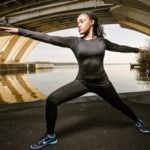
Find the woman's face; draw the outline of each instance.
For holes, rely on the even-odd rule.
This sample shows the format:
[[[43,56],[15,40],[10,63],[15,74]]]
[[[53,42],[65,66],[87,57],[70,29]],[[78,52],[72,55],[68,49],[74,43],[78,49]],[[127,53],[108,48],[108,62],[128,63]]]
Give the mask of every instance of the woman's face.
[[[80,34],[85,34],[89,32],[91,27],[93,26],[94,22],[92,19],[90,19],[88,15],[84,14],[80,14],[77,19],[77,24],[78,30]]]

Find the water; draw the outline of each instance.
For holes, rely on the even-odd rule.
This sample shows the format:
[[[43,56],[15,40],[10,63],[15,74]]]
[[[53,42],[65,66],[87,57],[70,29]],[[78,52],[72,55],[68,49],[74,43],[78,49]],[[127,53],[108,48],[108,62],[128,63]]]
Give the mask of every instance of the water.
[[[70,82],[75,79],[76,76],[78,71],[78,66],[57,66],[53,68],[48,70],[44,70],[38,71],[35,73],[25,74],[21,73],[19,74],[1,75],[0,78],[0,103],[9,103],[24,102],[40,100],[44,100],[50,93],[62,86]],[[118,93],[130,92],[145,91],[150,91],[150,82],[148,77],[143,73],[142,72],[142,77],[138,70],[130,70],[130,66],[131,65],[128,64],[124,65],[105,65],[105,69],[108,76]],[[88,93],[83,95],[83,96],[92,95],[96,95],[93,93]]]

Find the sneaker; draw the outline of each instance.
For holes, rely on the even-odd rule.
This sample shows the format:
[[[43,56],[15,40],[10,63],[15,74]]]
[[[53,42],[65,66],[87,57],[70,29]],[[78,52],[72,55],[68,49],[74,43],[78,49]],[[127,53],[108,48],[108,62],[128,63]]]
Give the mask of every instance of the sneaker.
[[[37,143],[37,144],[32,145],[29,147],[33,150],[35,150],[48,146],[49,145],[56,144],[58,141],[56,135],[52,136],[50,136],[46,134],[41,138],[40,139]]]
[[[145,134],[150,134],[150,130],[147,125],[146,126],[142,120],[138,120],[135,125],[136,128],[141,132]]]

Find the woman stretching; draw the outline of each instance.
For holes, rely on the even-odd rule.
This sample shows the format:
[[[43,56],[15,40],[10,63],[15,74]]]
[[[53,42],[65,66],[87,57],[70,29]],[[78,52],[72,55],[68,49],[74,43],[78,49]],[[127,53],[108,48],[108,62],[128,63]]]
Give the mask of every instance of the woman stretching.
[[[57,138],[55,132],[55,125],[57,117],[57,106],[60,104],[78,97],[88,92],[92,92],[102,97],[103,98],[114,107],[122,112],[131,119],[133,120],[135,126],[140,132],[145,133],[150,133],[150,131],[146,125],[139,119],[137,117],[134,113],[120,98],[113,86],[106,73],[104,69],[103,62],[104,57],[105,53],[105,49],[112,51],[128,53],[128,52],[132,52],[137,53],[141,51],[140,49],[127,46],[120,45],[113,43],[103,37],[103,30],[101,26],[98,22],[98,17],[92,12],[82,12],[77,18],[77,24],[80,35],[84,35],[82,37],[68,36],[69,37],[51,36],[44,33],[37,32],[21,28],[13,27],[0,27],[0,28],[8,32],[32,38],[33,39],[48,43],[62,47],[66,47],[71,49],[75,56],[78,62],[79,68],[78,74],[75,79],[71,82],[61,87],[53,92],[47,97],[45,113],[46,117],[46,122],[47,128],[46,133],[36,144],[29,146],[35,150],[44,147],[48,145],[57,143]]]

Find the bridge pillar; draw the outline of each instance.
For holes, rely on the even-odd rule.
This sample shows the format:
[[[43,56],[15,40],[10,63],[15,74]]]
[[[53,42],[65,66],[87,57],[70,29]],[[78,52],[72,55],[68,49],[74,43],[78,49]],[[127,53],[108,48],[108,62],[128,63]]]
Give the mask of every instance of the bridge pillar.
[[[14,35],[8,34],[10,33],[3,32],[0,37],[0,51],[1,49],[0,54],[0,63],[15,63],[22,62],[30,51],[39,43],[38,41],[27,38],[22,36]]]
[[[0,52],[2,52],[1,55],[1,62],[4,63],[9,61],[11,54],[12,56],[13,50],[16,44],[20,37],[17,35],[13,35],[7,40],[7,44],[5,45],[3,45],[4,50],[2,51]]]
[[[40,42],[35,40],[29,39],[28,39],[26,43],[25,43],[17,54],[13,61],[16,62],[23,62],[26,57],[29,53],[30,52],[32,51],[35,46],[38,46],[36,45]]]

